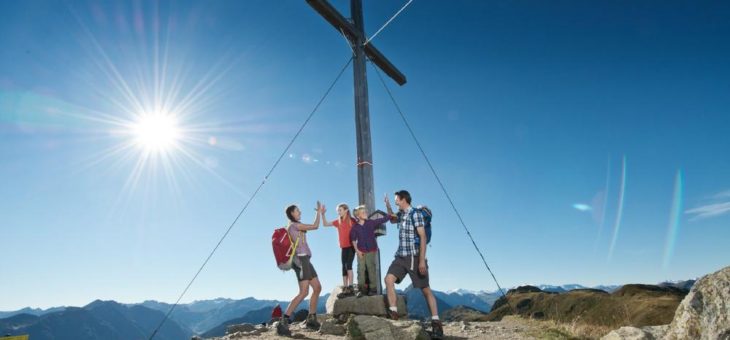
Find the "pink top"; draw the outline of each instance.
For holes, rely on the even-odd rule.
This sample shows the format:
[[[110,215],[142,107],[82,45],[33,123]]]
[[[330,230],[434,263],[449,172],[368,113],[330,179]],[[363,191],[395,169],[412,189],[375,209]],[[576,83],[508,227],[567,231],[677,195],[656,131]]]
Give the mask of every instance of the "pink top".
[[[295,222],[291,222],[289,226],[288,231],[291,237],[293,242],[296,242],[298,237],[300,238],[295,252],[296,256],[312,256],[311,251],[307,243],[306,236],[306,231],[299,230],[300,223]]]

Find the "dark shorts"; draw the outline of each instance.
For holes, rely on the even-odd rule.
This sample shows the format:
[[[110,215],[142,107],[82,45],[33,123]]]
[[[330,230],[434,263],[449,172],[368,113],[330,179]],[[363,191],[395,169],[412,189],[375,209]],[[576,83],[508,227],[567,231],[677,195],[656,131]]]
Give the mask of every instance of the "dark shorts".
[[[353,266],[353,262],[355,257],[355,252],[354,247],[351,247],[347,248],[342,248],[341,261],[342,259],[342,276],[346,276],[347,275],[349,270],[352,270]]]
[[[314,268],[310,261],[311,256],[297,256],[292,265],[292,269],[293,269],[297,277],[298,282],[311,280],[317,277],[317,273]]]
[[[396,277],[396,283],[401,283],[406,274],[409,275],[414,287],[420,289],[429,287],[429,279],[428,275],[421,275],[418,270],[419,260],[419,256],[412,256],[404,257],[396,256],[389,268],[387,273]],[[426,265],[428,269],[428,263],[426,259]]]

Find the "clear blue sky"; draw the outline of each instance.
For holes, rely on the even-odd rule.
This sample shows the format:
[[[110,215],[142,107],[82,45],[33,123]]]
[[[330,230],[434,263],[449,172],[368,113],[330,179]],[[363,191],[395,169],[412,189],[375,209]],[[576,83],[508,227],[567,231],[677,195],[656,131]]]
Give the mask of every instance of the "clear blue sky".
[[[730,137],[730,21],[728,2],[416,1],[375,39],[374,43],[409,79],[404,87],[389,83],[503,287],[531,283],[617,284],[693,278],[730,264]],[[140,2],[4,1],[0,6],[0,233],[3,246],[0,267],[0,310],[85,304],[97,298],[127,302],[174,301],[351,53],[343,38],[303,1]],[[221,297],[289,298],[296,292],[294,275],[276,270],[269,243],[272,229],[285,223],[283,208],[292,202],[301,204],[307,221],[317,198],[329,206],[332,218],[337,202],[357,203],[352,77],[349,69],[188,293],[184,301]],[[435,211],[434,239],[429,250],[433,289],[496,289],[373,72],[369,71],[376,197],[404,188]],[[139,109],[133,103],[150,106],[156,97],[177,107],[182,149],[153,157],[137,168],[143,150],[137,146],[110,153],[132,141],[127,126]],[[324,229],[309,234],[314,263],[327,292],[341,282],[336,231]],[[365,1],[366,32],[374,33],[405,1]],[[379,240],[386,267],[397,245],[396,231]],[[348,14],[349,1],[335,0],[334,5]]]

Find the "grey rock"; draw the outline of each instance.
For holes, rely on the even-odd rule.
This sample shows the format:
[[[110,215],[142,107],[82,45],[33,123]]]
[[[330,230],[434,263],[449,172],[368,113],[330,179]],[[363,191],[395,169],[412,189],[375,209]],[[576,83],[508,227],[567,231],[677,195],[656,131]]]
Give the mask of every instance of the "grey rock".
[[[640,328],[632,327],[623,327],[610,333],[601,339],[605,340],[625,339],[636,340],[648,340],[659,339],[682,340],[687,339],[710,340],[718,339],[723,340],[730,340],[730,267],[725,267],[717,272],[707,275],[695,282],[690,291],[680,304],[670,325],[644,327]]]
[[[358,315],[350,318],[347,324],[347,333],[348,339],[383,340],[426,340],[431,338],[418,321],[395,321],[373,316]]]
[[[235,325],[231,325],[227,327],[226,335],[227,334],[231,334],[239,332],[244,332],[246,333],[256,331],[256,327],[254,325],[250,324],[237,324]]]
[[[321,323],[321,326],[319,332],[326,335],[345,336],[346,332],[344,325],[338,324],[336,319],[327,319]]]
[[[641,328],[636,327],[626,326],[613,331],[600,339],[603,340],[654,340],[661,339],[654,336],[651,331]]]
[[[344,314],[346,314],[380,316],[384,317],[387,316],[387,307],[386,296],[379,296],[349,297],[335,300],[332,315],[337,316]],[[407,316],[407,308],[405,298],[399,295],[397,301],[398,314],[404,318]]]
[[[643,330],[648,333],[656,339],[664,339],[669,329],[669,325],[663,325],[659,326],[652,326],[642,327],[642,331]]]
[[[341,293],[343,289],[342,286],[336,286],[332,291],[326,302],[325,309],[326,307],[326,313],[329,314],[333,314],[334,310],[335,301],[339,299],[338,298],[337,295]]]
[[[717,272],[707,275],[697,281],[678,307],[667,334],[667,339],[730,339],[730,267],[725,267]]]

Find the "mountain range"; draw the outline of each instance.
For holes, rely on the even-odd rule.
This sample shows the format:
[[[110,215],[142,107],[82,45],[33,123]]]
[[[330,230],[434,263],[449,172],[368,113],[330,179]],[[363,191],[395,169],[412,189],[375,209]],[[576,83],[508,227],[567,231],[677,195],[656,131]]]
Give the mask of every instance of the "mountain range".
[[[123,304],[112,301],[101,301],[97,300],[83,307],[57,307],[46,309],[35,309],[27,308],[10,312],[0,312],[0,335],[30,334],[32,339],[52,339],[56,340],[77,339],[126,339],[147,337],[170,309],[171,304],[155,301],[146,301],[135,304]],[[189,338],[194,334],[219,334],[228,325],[236,323],[259,323],[268,321],[272,307],[278,304],[285,308],[289,302],[274,300],[259,300],[252,297],[242,299],[217,298],[178,305],[158,334],[158,339],[174,339]],[[440,315],[458,307],[485,313],[490,312],[494,304],[503,295],[498,291],[472,291],[460,289],[444,292],[434,290]],[[428,306],[420,291],[410,286],[400,293],[406,295],[410,317],[416,319],[424,319],[430,316]],[[589,288],[580,284],[568,284],[564,285],[537,285],[542,291],[559,293]],[[664,282],[658,285],[690,289],[695,280]],[[611,294],[622,286],[603,285],[590,288],[603,290]],[[324,313],[326,301],[330,294],[321,295],[318,305],[318,313]],[[305,300],[298,309],[307,308],[309,300]]]
[[[0,335],[21,335],[28,334],[32,340],[92,340],[96,339],[115,340],[140,339],[148,337],[164,317],[164,313],[141,306],[126,306],[113,301],[103,301],[97,300],[83,307],[66,307],[62,310],[45,313],[39,316],[25,313],[16,314],[8,318],[0,319]],[[190,338],[192,334],[190,330],[180,326],[174,322],[164,323],[155,338],[169,340]]]
[[[19,314],[27,314],[31,315],[40,316],[50,313],[64,310],[67,307],[55,307],[47,309],[33,308],[26,307],[20,310],[8,312],[0,312],[0,319],[7,318]]]

